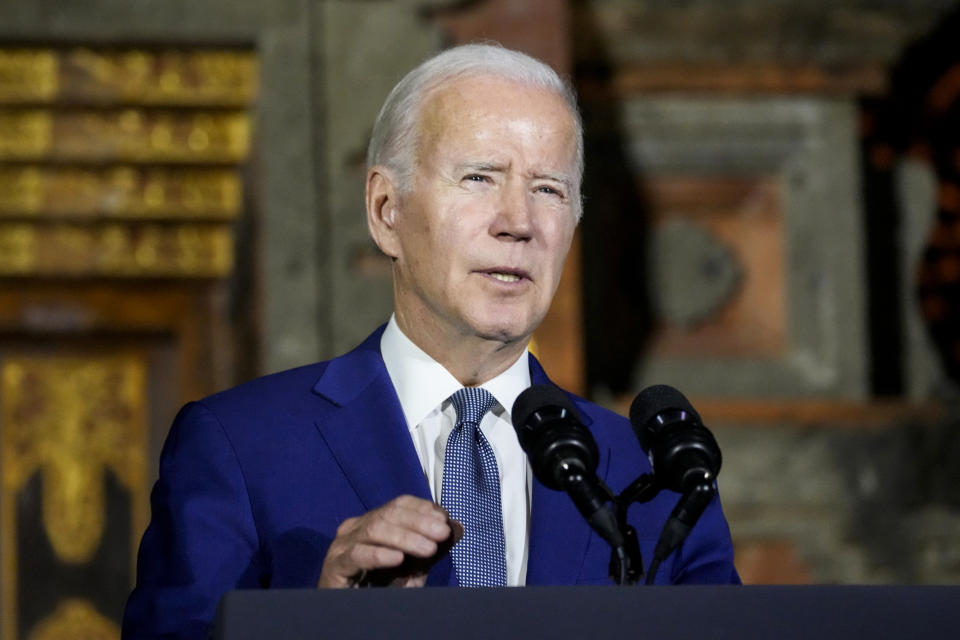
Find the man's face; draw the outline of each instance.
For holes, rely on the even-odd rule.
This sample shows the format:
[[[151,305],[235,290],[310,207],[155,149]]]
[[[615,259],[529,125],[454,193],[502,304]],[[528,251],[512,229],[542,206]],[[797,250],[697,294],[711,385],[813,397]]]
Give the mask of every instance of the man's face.
[[[417,158],[411,192],[399,196],[395,222],[394,262],[396,311],[401,327],[409,331],[442,332],[438,339],[476,336],[502,342],[526,341],[545,316],[559,281],[575,227],[579,187],[576,165],[576,136],[572,117],[564,100],[554,93],[486,75],[456,79],[428,95],[421,112]]]

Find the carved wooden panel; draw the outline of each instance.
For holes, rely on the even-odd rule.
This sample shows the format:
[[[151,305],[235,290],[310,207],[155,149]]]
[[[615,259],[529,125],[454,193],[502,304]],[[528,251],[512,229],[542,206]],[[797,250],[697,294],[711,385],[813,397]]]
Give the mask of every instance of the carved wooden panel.
[[[121,611],[134,579],[136,550],[148,517],[148,496],[161,440],[178,405],[236,382],[238,363],[233,342],[239,314],[234,306],[237,234],[248,216],[244,167],[252,150],[254,107],[259,85],[256,54],[242,49],[107,47],[0,48],[0,495],[0,615],[3,638],[119,637]]]
[[[73,624],[72,633],[102,637],[96,630],[115,629],[116,597],[121,598],[132,576],[134,535],[145,527],[147,516],[146,362],[142,353],[118,351],[106,354],[80,353],[12,354],[0,359],[0,450],[2,454],[2,539],[3,631],[5,637],[18,638],[17,628],[34,629],[30,637],[55,637],[56,629]]]

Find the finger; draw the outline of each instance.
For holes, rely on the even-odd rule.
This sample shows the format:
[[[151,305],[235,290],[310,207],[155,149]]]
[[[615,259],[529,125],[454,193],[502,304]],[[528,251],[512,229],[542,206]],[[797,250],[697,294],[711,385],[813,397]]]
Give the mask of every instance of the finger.
[[[430,500],[407,494],[403,494],[395,498],[386,504],[397,504],[409,509],[420,511],[425,514],[434,513],[446,516],[446,511],[442,506]]]
[[[434,502],[413,496],[407,495],[403,495],[383,505],[381,509],[389,510],[393,513],[410,515],[415,514],[421,518],[428,520],[440,521],[446,523],[449,518],[448,512],[440,505]]]
[[[408,554],[401,566],[395,569],[375,572],[368,578],[376,584],[390,584],[404,586],[423,586],[429,572],[434,565],[449,552],[452,547],[461,539],[464,533],[464,528],[461,523],[453,519],[448,519],[449,536],[437,544],[435,553],[428,557],[418,557]]]
[[[404,553],[395,549],[366,544],[353,544],[340,549],[336,549],[332,547],[324,562],[318,582],[318,587],[328,587],[341,588],[353,585],[357,576],[379,569],[387,569],[399,566],[404,561]]]
[[[425,522],[421,519],[408,519],[404,516],[396,516],[397,520],[390,520],[385,517],[374,516],[366,520],[354,537],[356,542],[394,549],[420,557],[430,556],[436,551],[437,543],[449,535],[449,526],[445,523]],[[442,535],[445,529],[447,535]]]
[[[415,504],[394,501],[369,514],[365,525],[369,525],[383,521],[395,526],[418,534],[435,542],[439,542],[446,539],[450,534],[449,518],[445,511],[437,505],[425,501]],[[419,503],[425,503],[432,506],[428,507]]]
[[[403,552],[393,548],[367,544],[357,544],[350,547],[349,551],[341,557],[342,561],[339,568],[349,576],[359,572],[382,568],[387,568],[399,566],[403,562],[404,556]]]
[[[399,576],[391,582],[391,586],[397,586],[407,588],[414,588],[426,586],[427,574],[423,574]]]

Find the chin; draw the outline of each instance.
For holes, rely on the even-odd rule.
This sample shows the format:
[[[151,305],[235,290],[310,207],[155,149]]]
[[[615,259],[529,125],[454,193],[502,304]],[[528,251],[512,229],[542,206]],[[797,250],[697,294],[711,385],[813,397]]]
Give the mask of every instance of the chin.
[[[530,323],[519,320],[505,320],[501,317],[473,323],[472,324],[475,334],[485,339],[505,343],[514,343],[528,340],[535,328]]]

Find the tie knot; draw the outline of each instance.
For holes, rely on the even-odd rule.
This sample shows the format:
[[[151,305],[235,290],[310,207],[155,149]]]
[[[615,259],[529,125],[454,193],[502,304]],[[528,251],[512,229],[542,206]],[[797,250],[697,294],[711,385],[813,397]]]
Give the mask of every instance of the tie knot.
[[[466,387],[456,392],[450,397],[457,414],[457,423],[467,422],[478,425],[483,417],[496,403],[495,398],[485,389],[478,387]]]

